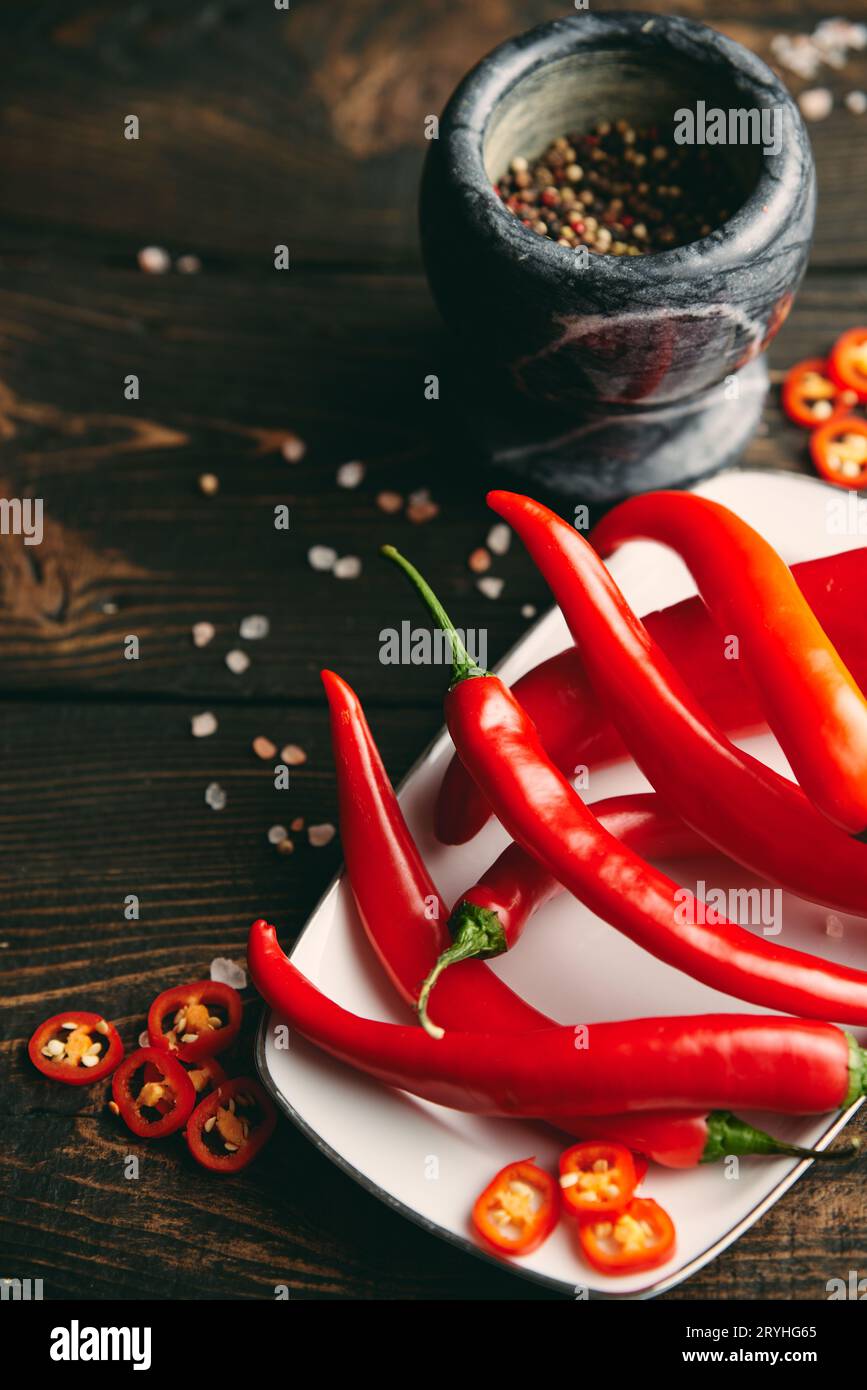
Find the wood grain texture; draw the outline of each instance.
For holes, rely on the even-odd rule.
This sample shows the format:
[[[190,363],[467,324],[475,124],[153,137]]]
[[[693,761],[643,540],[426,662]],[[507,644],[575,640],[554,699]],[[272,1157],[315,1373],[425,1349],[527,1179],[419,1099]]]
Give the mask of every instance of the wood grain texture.
[[[294,2],[288,16],[252,0],[116,5],[59,0],[0,10],[5,66],[0,118],[5,177],[0,247],[0,496],[44,499],[45,541],[37,548],[0,535],[0,937],[4,1144],[0,1153],[0,1265],[8,1276],[44,1278],[46,1297],[271,1298],[280,1283],[302,1298],[531,1299],[550,1295],[429,1238],[356,1187],[286,1123],[251,1172],[216,1186],[186,1159],[180,1141],[149,1149],[125,1137],[104,1107],[105,1087],[83,1094],[43,1082],[27,1064],[23,1043],[37,1022],[63,1004],[104,1009],[133,1045],[157,989],[206,972],[216,954],[240,959],[250,918],[270,915],[291,942],[339,864],[339,843],[280,857],[265,840],[269,824],[335,820],[335,795],[318,669],[335,664],[362,693],[392,777],[399,779],[440,725],[442,671],[380,663],[380,630],[417,617],[410,595],[375,553],[388,540],[412,554],[462,624],[486,629],[490,660],[497,660],[526,628],[522,604],[546,605],[546,592],[517,544],[495,567],[507,586],[496,604],[480,595],[465,559],[488,531],[481,474],[449,405],[449,351],[418,266],[414,207],[425,113],[438,111],[465,67],[508,34],[565,11],[547,0]],[[861,1175],[813,1171],[754,1230],[671,1298],[823,1298],[827,1279],[866,1265]],[[777,374],[867,315],[867,258],[854,195],[867,173],[867,123],[839,111],[813,131],[822,193],[814,266],[770,358]],[[794,18],[788,0],[685,1],[677,10],[708,19],[764,54],[777,28],[805,29],[838,8],[829,0]],[[803,435],[784,423],[774,398],[744,461],[752,467],[807,468]],[[282,793],[249,745],[258,734],[303,745],[309,757]],[[377,509],[377,492],[429,487],[441,514],[421,527]],[[203,257],[198,275],[143,276],[134,256],[148,242]],[[362,577],[344,583],[309,569],[307,549],[317,543],[362,558]],[[272,630],[261,642],[238,642],[240,618],[263,612]],[[336,466],[359,457],[368,469],[357,491],[337,487]],[[194,741],[189,716],[207,708],[219,716],[218,734]],[[304,461],[288,465],[278,448],[289,430],[308,441]],[[258,1006],[249,990],[238,1066],[246,1066]],[[218,630],[209,648],[192,647],[190,625],[207,618]],[[251,655],[249,672],[232,676],[224,655],[239,644]],[[439,404],[423,400],[422,378],[434,370],[446,385]],[[867,84],[863,63],[831,81],[836,92]],[[203,801],[210,780],[226,788],[227,809],[215,814]],[[205,499],[195,481],[204,470],[220,476],[219,495]],[[291,246],[291,271],[273,270],[275,243]],[[122,120],[138,113],[143,138],[123,141]],[[126,375],[140,377],[140,400],[124,400]],[[142,901],[137,922],[122,915],[128,893]],[[290,507],[289,532],[273,528],[278,505]],[[128,1153],[142,1158],[138,1179],[123,1176]],[[139,660],[123,657],[128,635],[140,638]]]

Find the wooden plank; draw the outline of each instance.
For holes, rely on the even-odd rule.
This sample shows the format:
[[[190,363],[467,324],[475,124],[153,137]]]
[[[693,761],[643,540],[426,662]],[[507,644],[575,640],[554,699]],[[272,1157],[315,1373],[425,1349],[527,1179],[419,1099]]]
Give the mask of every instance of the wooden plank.
[[[339,1172],[285,1121],[256,1166],[230,1181],[208,1179],[189,1159],[179,1138],[148,1146],[128,1136],[104,1107],[108,1087],[69,1089],[43,1081],[26,1060],[25,1040],[41,1018],[66,1006],[99,1008],[118,1023],[127,1046],[134,1046],[150,999],[161,987],[206,972],[214,955],[242,958],[247,924],[262,912],[286,927],[281,939],[290,941],[338,864],[339,844],[317,851],[300,842],[293,857],[278,857],[265,840],[266,825],[302,812],[310,821],[335,817],[335,800],[325,717],[321,709],[283,726],[284,706],[222,710],[220,732],[201,742],[188,737],[188,707],[173,704],[5,702],[0,723],[0,829],[5,847],[0,888],[4,988],[0,1014],[5,1083],[0,1098],[5,1138],[0,1163],[0,1255],[7,1275],[44,1279],[46,1298],[274,1298],[276,1285],[288,1285],[292,1298],[549,1298],[513,1275],[470,1260],[392,1213]],[[812,1171],[757,1227],[672,1297],[823,1299],[827,1278],[865,1265],[860,1169]],[[374,718],[390,769],[399,776],[430,734],[433,712],[405,709]],[[295,738],[311,752],[288,794],[272,790],[268,768],[250,754],[249,740],[258,731]],[[247,990],[244,1033],[232,1069],[246,1070],[258,1012],[253,990]],[[229,794],[225,811],[215,814],[203,804],[203,786],[214,776]],[[124,920],[123,899],[130,891],[141,896],[140,920]],[[126,1167],[130,1154],[140,1161],[135,1177]]]
[[[222,270],[245,262],[266,270],[276,244],[287,243],[298,262],[339,264],[417,263],[416,190],[425,148],[424,117],[440,112],[458,80],[484,53],[514,33],[570,10],[545,0],[490,0],[481,4],[408,5],[380,0],[345,0],[337,7],[295,0],[288,14],[250,0],[122,7],[56,1],[0,14],[0,38],[8,55],[4,77],[4,247],[38,243],[53,253],[130,264],[143,241],[164,244],[176,253],[194,251]],[[867,184],[867,118],[853,116],[839,105],[847,90],[867,88],[866,51],[844,70],[819,77],[834,90],[839,107],[829,120],[811,126],[822,190],[814,265],[865,264],[856,193]],[[771,0],[758,15],[751,0],[687,1],[677,12],[705,19],[768,59],[772,36],[780,30],[810,31],[818,18],[839,12],[834,0],[817,0],[806,14],[793,15],[788,0]],[[123,119],[139,116],[140,141],[123,139]],[[667,11],[667,0],[656,0],[644,8]],[[617,8],[618,0],[604,0],[593,9]],[[809,85],[788,74],[794,91]]]
[[[489,530],[482,478],[450,412],[446,388],[439,403],[424,400],[423,380],[432,369],[447,374],[448,348],[422,277],[297,274],[244,281],[217,276],[155,278],[128,271],[67,267],[63,275],[46,273],[37,260],[0,274],[0,422],[5,448],[0,480],[8,495],[44,498],[46,540],[36,548],[13,536],[0,537],[0,689],[117,692],[129,697],[176,694],[221,701],[274,698],[319,700],[318,669],[336,661],[370,697],[439,703],[442,674],[429,668],[407,667],[395,683],[380,662],[380,632],[419,615],[407,589],[376,554],[383,541],[402,546],[431,576],[463,625],[486,628],[492,659],[503,653],[526,627],[523,604],[546,605],[546,591],[517,545],[495,568],[507,581],[502,599],[492,603],[478,592],[465,560]],[[867,275],[844,277],[813,272],[770,356],[777,370],[828,347],[836,333],[867,314]],[[748,466],[808,468],[804,434],[783,422],[775,397],[767,407],[765,429],[745,455]],[[441,506],[440,517],[422,527],[379,511],[375,497],[385,487],[406,495],[426,486]],[[246,645],[253,662],[245,676],[231,675],[223,658],[238,642],[238,621],[247,613],[266,613],[272,625],[270,638]],[[348,583],[310,570],[306,552],[317,543],[362,558],[362,578]],[[336,486],[337,463],[357,457],[368,463],[368,475],[355,491]],[[310,443],[302,464],[286,464],[276,447],[290,428]],[[212,647],[194,651],[189,630],[199,620],[211,620],[219,631]],[[220,475],[221,492],[203,498],[195,480],[205,469]],[[141,401],[123,400],[123,378],[132,371],[140,377]],[[274,530],[274,507],[290,507],[289,531]],[[140,637],[140,660],[124,659],[124,638]]]

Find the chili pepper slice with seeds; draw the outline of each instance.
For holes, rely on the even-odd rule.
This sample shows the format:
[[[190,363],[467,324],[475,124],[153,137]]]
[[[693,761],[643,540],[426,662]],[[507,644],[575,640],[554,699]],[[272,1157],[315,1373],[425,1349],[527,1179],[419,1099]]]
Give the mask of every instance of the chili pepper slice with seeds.
[[[561,1196],[567,1212],[580,1217],[607,1216],[623,1209],[632,1198],[639,1181],[632,1153],[623,1145],[598,1141],[576,1144],[560,1155],[559,1163]]]
[[[228,1079],[220,1063],[212,1056],[195,1063],[181,1063],[193,1086],[197,1103]],[[159,1081],[162,1075],[156,1067],[149,1063],[144,1068],[144,1081]],[[172,1101],[166,1097],[157,1102],[156,1108],[162,1113],[167,1113],[172,1107]]]
[[[844,417],[833,420],[813,432],[810,441],[811,455],[816,469],[827,481],[844,488],[858,490],[867,486],[867,421],[856,417]]]
[[[853,391],[861,402],[867,402],[867,327],[854,327],[842,334],[833,347],[828,363],[828,367],[831,377],[841,388]]]
[[[98,1013],[70,1010],[50,1017],[37,1028],[28,1044],[29,1057],[38,1070],[47,1077],[71,1085],[91,1084],[104,1078],[114,1071],[124,1057],[124,1047],[116,1028]]]
[[[773,942],[706,911],[691,894],[618,841],[601,824],[546,755],[534,725],[499,678],[481,670],[469,656],[447,614],[419,573],[390,546],[382,551],[405,572],[436,623],[451,637],[454,675],[445,702],[446,722],[459,755],[487,796],[507,833],[592,911],[656,957],[709,986],[762,1006],[813,1018],[832,1018],[862,1026],[867,1022],[867,974]],[[602,654],[612,666],[615,680],[626,681],[634,660],[622,661],[614,644],[602,637]],[[603,564],[579,536],[624,611],[630,613]],[[867,857],[864,848],[829,828],[847,846]],[[726,790],[716,786],[712,809],[716,810]],[[542,508],[556,525],[572,529]],[[518,515],[515,528],[523,534],[522,515]],[[514,515],[514,509],[500,503],[506,516]]]
[[[242,1018],[242,1003],[238,991],[225,984],[210,980],[201,980],[167,989],[157,996],[150,1008],[147,1023],[149,1039],[152,1047],[173,1053],[179,1060],[193,1062],[225,1051],[238,1036]],[[169,1029],[163,1030],[167,1019],[172,1020]]]
[[[595,1116],[645,1110],[741,1107],[793,1114],[825,1113],[851,1104],[866,1091],[867,1055],[844,1030],[825,1022],[772,1015],[711,1014],[694,1017],[665,1017],[572,1026],[562,1024],[523,1034],[450,1032],[437,1041],[420,1028],[362,1019],[325,997],[288,959],[277,944],[275,928],[261,919],[252,924],[248,942],[248,961],[253,981],[271,1007],[302,1036],[337,1059],[389,1085],[439,1105],[481,1115],[541,1118],[584,1113]],[[750,1152],[736,1144],[728,1153]],[[219,1091],[202,1104],[210,1107]]]
[[[365,931],[401,997],[414,1008],[421,983],[447,939],[443,925],[447,913],[409,831],[358,698],[350,686],[332,671],[321,673],[328,698],[340,807],[341,837],[350,884]],[[789,1146],[724,1112],[667,1110],[634,1114],[547,1117],[552,1124],[579,1137],[617,1140],[671,1168],[689,1168],[731,1154],[781,1154],[835,1158],[849,1157],[847,1150],[816,1154]],[[481,962],[470,961],[451,968],[438,990],[437,1013],[442,1022],[457,1029],[481,1028],[494,1032],[526,1034],[555,1024],[525,1002]],[[286,957],[280,949],[273,929],[260,920],[251,928],[251,972],[254,960],[269,988],[278,984]],[[270,1003],[268,989],[259,987]]]
[[[567,523],[531,498],[500,492],[490,494],[490,505],[518,532],[552,588],[581,651],[596,692],[647,779],[683,819],[720,850],[755,873],[801,897],[835,909],[867,916],[867,850],[817,812],[799,787],[729,741],[696,700],[688,682],[679,675],[637,619],[593,547]],[[829,971],[842,983],[835,968],[808,956],[799,965],[821,971],[812,981],[800,974],[812,1002],[777,1003],[783,1011],[805,1013],[822,1008],[823,1016],[855,1023],[861,984],[855,971],[845,1013],[839,1012]],[[483,750],[496,789],[502,779],[504,743],[521,742],[517,720],[529,725],[521,711],[503,712],[510,731],[478,737],[479,712],[470,716],[471,695],[448,698],[467,712],[465,764]],[[750,959],[769,982],[783,978],[767,954],[768,971],[758,965],[758,956],[748,950],[742,960]],[[535,797],[529,768],[524,769],[522,797]],[[556,829],[553,804],[545,824],[552,848]],[[506,781],[520,781],[521,765],[506,770]],[[538,752],[542,752],[537,732],[528,727],[528,736]],[[537,841],[540,831],[538,814],[530,831]],[[732,992],[723,970],[720,987]],[[482,783],[479,766],[472,766],[473,775]],[[569,789],[574,812],[579,803]],[[826,984],[831,992],[821,1005]],[[531,851],[543,859],[537,843]]]
[[[185,1136],[190,1153],[200,1165],[214,1172],[235,1173],[247,1167],[259,1153],[274,1131],[277,1115],[271,1100],[258,1082],[252,1078],[240,1077],[223,1083],[198,1104],[188,1121]]]
[[[557,1185],[553,1178],[530,1158],[506,1165],[492,1180],[479,1196],[472,1209],[472,1223],[486,1244],[498,1253],[519,1256],[530,1254],[548,1238],[558,1223],[560,1205]]]
[[[580,651],[573,646],[535,667],[514,683],[513,692],[537,727],[549,756],[561,771],[571,776],[579,764],[595,769],[627,756],[626,748],[592,689]],[[765,721],[753,687],[737,661],[729,660],[701,599],[696,596],[642,618],[643,625],[682,677],[688,678],[695,700],[729,736],[760,730]],[[867,611],[862,601],[867,584],[867,547],[791,566],[799,588],[862,688],[867,684]],[[451,759],[438,792],[435,815],[435,834],[445,844],[465,843],[483,828],[491,812],[487,801],[456,755]]]
[[[669,1214],[653,1199],[635,1197],[626,1208],[607,1219],[582,1222],[577,1231],[582,1253],[591,1265],[605,1274],[625,1274],[659,1266],[669,1259],[674,1252],[676,1240],[675,1228]]]
[[[143,1138],[163,1138],[181,1129],[194,1109],[196,1094],[193,1084],[180,1062],[169,1053],[150,1047],[138,1049],[127,1057],[114,1074],[112,1082],[113,1101],[125,1123],[132,1132]]]
[[[812,429],[850,410],[857,402],[857,395],[850,389],[842,388],[829,376],[825,359],[811,358],[797,364],[787,373],[782,391],[782,404],[785,413],[792,422],[803,428]]]
[[[840,828],[857,837],[867,831],[867,700],[801,593],[788,567],[769,543],[735,513],[715,501],[685,492],[652,492],[631,498],[609,512],[591,533],[590,542],[604,559],[632,540],[650,540],[671,548],[686,564],[719,631],[721,643],[737,637],[738,655],[756,686],[769,726],[778,739],[800,784],[814,805]],[[862,440],[867,461],[867,425]]]
[[[467,891],[458,898],[447,923],[452,943],[441,953],[419,992],[417,1008],[422,1024],[428,1025],[428,1005],[432,989],[448,966],[471,959],[489,959],[513,948],[529,921],[542,906],[563,891],[563,886],[541,863],[513,842]],[[672,858],[706,854],[710,848],[705,840],[667,809],[656,793],[641,793],[610,798],[590,805],[600,824],[631,850],[647,858]]]

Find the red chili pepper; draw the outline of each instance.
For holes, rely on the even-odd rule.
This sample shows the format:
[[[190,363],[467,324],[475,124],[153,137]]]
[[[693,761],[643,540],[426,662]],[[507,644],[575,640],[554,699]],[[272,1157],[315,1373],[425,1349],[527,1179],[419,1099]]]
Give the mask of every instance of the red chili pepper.
[[[341,838],[349,881],[361,921],[371,944],[401,997],[415,1010],[421,984],[450,940],[445,925],[449,913],[430,877],[407,826],[358,699],[351,687],[332,671],[321,672],[329,704],[340,812]],[[705,1151],[714,1146],[718,1121],[703,1114],[670,1113],[658,1115],[557,1118],[557,1126],[578,1136],[613,1138],[646,1153],[665,1166],[690,1167],[702,1162]],[[526,1003],[481,962],[467,962],[450,969],[437,990],[437,1016],[449,1027],[520,1033],[552,1026],[552,1021]]]
[[[857,490],[867,486],[867,421],[854,417],[844,417],[830,421],[813,432],[810,441],[811,456],[819,474],[828,481],[842,488]]]
[[[139,1049],[129,1055],[115,1072],[112,1082],[112,1094],[121,1116],[130,1130],[138,1136],[148,1138],[162,1138],[181,1129],[193,1111],[196,1095],[193,1084],[180,1062],[168,1053],[151,1047]],[[152,1079],[144,1079],[146,1068]]]
[[[843,389],[829,376],[826,360],[821,358],[812,358],[799,363],[788,372],[783,385],[781,398],[784,411],[792,422],[803,428],[811,429],[848,411],[858,401],[854,391]]]
[[[276,1110],[267,1094],[255,1079],[240,1077],[223,1083],[200,1103],[190,1116],[185,1135],[190,1152],[200,1165],[214,1172],[235,1173],[247,1167],[259,1153],[273,1132],[276,1124]]]
[[[348,875],[362,923],[375,950],[404,1000],[414,1008],[421,981],[431,968],[447,938],[443,924],[447,912],[409,832],[357,696],[342,678],[325,670],[321,675],[329,701],[340,807],[341,836]],[[551,1123],[580,1137],[616,1140],[668,1167],[688,1168],[732,1154],[805,1154],[725,1113],[669,1111],[601,1117],[556,1117]],[[480,962],[468,962],[450,970],[437,993],[437,1013],[445,1025],[459,1029],[472,1027],[494,1032],[523,1033],[555,1025],[525,1002]],[[274,940],[272,950],[277,961],[284,959]],[[842,1149],[827,1157],[847,1157],[847,1151]]]
[[[551,760],[568,776],[580,765],[597,768],[627,755],[627,750],[593,691],[579,649],[571,647],[534,668],[515,683],[513,692],[537,726]],[[742,734],[759,729],[765,722],[754,689],[737,661],[729,660],[701,599],[696,596],[642,618],[642,623],[682,677],[689,680],[695,699],[728,734]],[[867,624],[862,596],[867,588],[867,547],[793,565],[792,572],[803,595],[862,687],[867,683]],[[469,840],[486,824],[491,808],[455,754],[443,779],[436,804],[435,831],[442,843],[457,844]]]
[[[832,350],[828,363],[829,372],[832,378],[841,388],[855,392],[859,400],[867,403],[867,327],[856,327],[842,334]]]
[[[445,703],[446,721],[459,756],[484,791],[506,831],[592,910],[656,957],[712,987],[759,1005],[814,1018],[836,1018],[852,1024],[867,1024],[867,974],[774,943],[712,913],[683,888],[616,840],[599,822],[547,756],[534,726],[500,679],[479,669],[469,656],[442,606],[417,571],[390,546],[382,551],[405,571],[434,619],[451,638],[454,674]],[[561,526],[586,547],[601,575],[589,595],[596,605],[608,605],[632,618],[634,647],[615,647],[602,623],[593,633],[602,650],[593,651],[593,662],[608,660],[616,688],[628,680],[639,652],[650,665],[649,642],[598,557],[567,525],[541,507],[547,517],[546,532]],[[524,507],[512,507],[498,493],[496,508],[522,533],[534,530],[524,524]],[[547,561],[560,553],[551,543],[538,547]],[[863,848],[829,828],[844,844],[863,854]],[[722,802],[725,788],[715,787],[714,812]],[[660,704],[659,687],[651,680],[651,699]],[[811,812],[820,828],[826,824]]]
[[[685,492],[656,492],[633,497],[603,517],[589,539],[604,558],[631,540],[653,540],[672,549],[686,564],[725,644],[736,637],[738,647],[733,659],[742,660],[758,690],[768,724],[777,737],[800,784],[814,805],[839,827],[857,837],[867,829],[867,700],[801,593],[788,567],[766,540],[729,509],[713,501]],[[867,461],[867,425],[863,447]]]
[[[626,603],[615,582],[589,543],[564,521],[532,499],[494,492],[489,499],[494,510],[511,522],[552,587],[584,657],[589,677],[643,773],[675,812],[724,853],[756,873],[802,897],[839,910],[867,915],[867,851],[821,816],[798,787],[728,741],[697,702],[688,682],[679,676]],[[787,1011],[812,1013],[820,1007],[825,988],[814,993],[805,975],[802,979],[813,1002],[773,1005]],[[823,1011],[825,1015],[854,1023],[855,1018],[834,1011],[831,967],[821,964],[829,992]],[[852,971],[847,1005],[854,1005],[862,985]],[[482,741],[467,730],[474,748]],[[511,725],[515,714],[503,715]]]
[[[559,1196],[555,1180],[530,1159],[506,1165],[477,1198],[472,1211],[473,1225],[484,1241],[497,1252],[513,1256],[526,1255],[538,1248],[554,1230],[559,1217]]]
[[[660,1205],[651,1199],[635,1198],[624,1211],[607,1220],[586,1222],[580,1225],[578,1235],[583,1254],[594,1267],[607,1274],[624,1274],[655,1267],[663,1263],[673,1254],[675,1246],[675,1229],[670,1217]]]
[[[166,989],[153,1001],[148,1014],[148,1034],[152,1047],[175,1054],[180,1060],[192,1062],[223,1052],[233,1043],[239,1032],[242,1018],[242,1004],[238,991],[218,981],[202,980]],[[171,1018],[171,1028],[164,1032],[166,1018]]]
[[[90,1084],[103,1079],[117,1067],[124,1055],[124,1046],[114,1026],[99,1014],[72,1009],[49,1018],[36,1029],[27,1047],[30,1059],[40,1072],[51,1079],[70,1085]]]
[[[632,1154],[624,1145],[597,1141],[577,1144],[561,1154],[559,1161],[561,1197],[567,1211],[581,1218],[606,1216],[619,1211],[631,1200],[638,1184],[638,1178]]]
[[[850,1036],[831,1023],[775,1016],[725,1014],[558,1026],[521,1034],[451,1032],[437,1041],[418,1027],[390,1024],[357,1017],[324,996],[297,970],[279,948],[274,927],[260,919],[251,926],[247,956],[252,978],[269,1005],[306,1039],[338,1059],[389,1085],[435,1103],[470,1113],[534,1118],[585,1113],[595,1116],[632,1111],[740,1105],[747,1108],[799,1114],[823,1113],[850,1104],[864,1092],[867,1055]]]
[[[519,845],[512,843],[469,889],[459,896],[448,922],[451,944],[443,951],[424,982],[418,998],[418,1014],[425,1028],[429,1023],[427,1008],[431,991],[448,966],[475,958],[488,959],[513,948],[531,917],[546,903],[563,891],[563,885]],[[651,858],[685,857],[708,852],[708,843],[666,809],[655,792],[615,797],[590,805],[601,825],[635,853]]]

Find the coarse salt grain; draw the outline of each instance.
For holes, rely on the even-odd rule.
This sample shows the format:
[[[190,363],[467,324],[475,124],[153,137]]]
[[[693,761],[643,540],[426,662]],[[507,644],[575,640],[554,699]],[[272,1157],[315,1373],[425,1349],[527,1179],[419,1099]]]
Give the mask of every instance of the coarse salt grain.
[[[522,606],[521,611],[521,616],[526,619],[531,619],[536,616],[537,610],[534,604],[527,603]]]
[[[244,640],[259,640],[268,636],[270,629],[270,621],[266,616],[259,614],[254,614],[243,618],[239,626],[239,635]]]
[[[139,267],[143,272],[150,274],[163,274],[169,271],[171,264],[171,259],[167,251],[163,248],[155,246],[148,246],[141,249],[138,253],[137,259]]]
[[[848,92],[843,101],[850,112],[857,115],[861,115],[867,112],[867,93],[860,90]]]
[[[257,757],[265,761],[270,761],[276,757],[277,749],[276,745],[269,739],[263,736],[257,736],[252,743],[252,748]]]
[[[234,674],[239,675],[244,673],[250,666],[250,658],[246,653],[239,649],[232,649],[225,655],[225,662],[229,670]]]
[[[828,914],[825,920],[825,932],[829,937],[838,939],[843,937],[844,933],[844,925],[841,919],[834,914]]]
[[[239,991],[245,989],[247,985],[247,972],[244,964],[227,958],[217,957],[211,961],[209,976],[212,981],[227,985]]]
[[[347,489],[352,489],[358,487],[364,478],[366,470],[363,462],[356,460],[343,463],[337,470],[336,479],[338,486]]]
[[[209,622],[204,621],[194,624],[192,630],[192,639],[194,644],[197,648],[201,648],[209,644],[215,635],[215,627]]]
[[[290,766],[299,766],[303,764],[307,761],[307,754],[300,746],[293,744],[287,744],[281,749],[280,754],[281,761]]]
[[[207,785],[205,793],[205,800],[207,805],[214,811],[220,811],[224,809],[226,804],[227,798],[224,790],[217,782],[213,782]]]
[[[317,545],[310,548],[307,554],[308,562],[313,570],[324,572],[332,570],[337,560],[337,553],[333,548],[322,545]]]
[[[285,826],[277,824],[271,826],[267,833],[267,839],[272,845],[276,845],[287,838],[288,832]]]
[[[305,456],[307,449],[305,442],[298,436],[294,434],[289,434],[283,441],[280,451],[282,456],[287,462],[294,463],[300,462]]]
[[[504,586],[504,579],[491,576],[485,576],[477,581],[477,589],[486,597],[493,600],[498,599],[502,593]]]
[[[813,88],[802,92],[798,98],[798,102],[801,112],[807,120],[816,121],[823,120],[829,116],[833,107],[833,96],[828,88]]]
[[[392,491],[386,490],[379,493],[376,499],[377,505],[385,514],[394,514],[399,512],[403,505],[403,499],[400,493]]]
[[[504,523],[498,523],[493,526],[488,535],[486,544],[488,548],[494,555],[501,556],[506,554],[510,546],[512,533],[510,527]]]
[[[335,825],[327,823],[312,825],[308,828],[308,840],[312,847],[322,847],[328,845],[333,839],[336,833]]]
[[[218,722],[216,717],[213,713],[208,711],[193,716],[191,720],[191,731],[194,738],[201,738],[211,736],[217,731],[218,726]]]
[[[360,575],[362,568],[362,564],[360,558],[356,556],[344,556],[337,560],[333,567],[332,574],[339,579],[352,579],[356,578]]]

